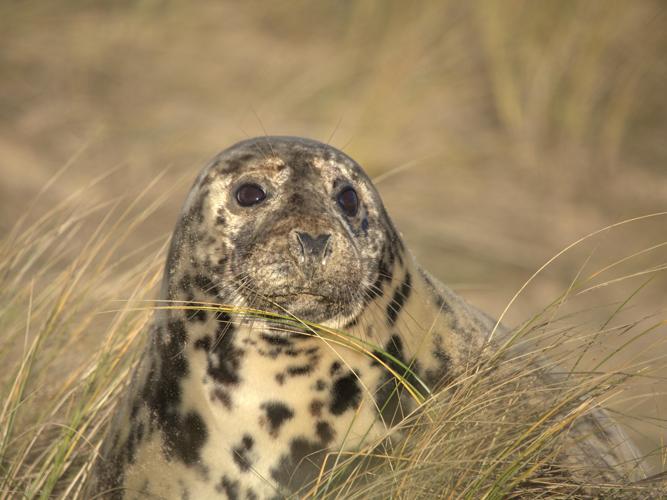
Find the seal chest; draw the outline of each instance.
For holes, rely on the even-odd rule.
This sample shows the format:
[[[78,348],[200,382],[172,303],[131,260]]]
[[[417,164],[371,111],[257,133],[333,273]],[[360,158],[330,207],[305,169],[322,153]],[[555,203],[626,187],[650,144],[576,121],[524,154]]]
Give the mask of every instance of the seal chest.
[[[295,492],[318,476],[329,451],[352,450],[381,437],[416,404],[394,377],[399,367],[409,367],[410,376],[432,388],[452,379],[479,356],[494,323],[418,268],[387,215],[376,190],[359,165],[343,153],[327,145],[301,138],[267,137],[240,142],[221,153],[201,171],[190,192],[174,232],[164,274],[161,298],[187,307],[156,311],[150,342],[135,375],[126,402],[110,434],[97,473],[97,489],[122,499],[152,495],[169,498],[272,498]],[[364,343],[367,353],[341,341],[323,340],[306,327],[298,328],[300,320],[339,330]],[[230,309],[202,307],[205,302],[268,312],[268,316],[233,314]]]

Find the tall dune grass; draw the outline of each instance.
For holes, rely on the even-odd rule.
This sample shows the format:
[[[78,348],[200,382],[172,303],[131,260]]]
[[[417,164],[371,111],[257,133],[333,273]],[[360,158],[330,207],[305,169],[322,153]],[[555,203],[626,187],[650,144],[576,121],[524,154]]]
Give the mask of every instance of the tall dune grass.
[[[659,481],[636,484],[584,484],[573,482],[567,469],[554,467],[561,442],[578,419],[611,399],[635,399],[626,388],[637,380],[665,380],[667,350],[665,310],[652,316],[632,318],[631,304],[655,275],[665,269],[665,262],[629,271],[624,265],[637,256],[630,254],[587,274],[582,271],[563,294],[516,329],[504,343],[504,356],[493,353],[445,388],[430,395],[414,386],[414,378],[395,370],[394,374],[422,405],[390,433],[403,438],[381,440],[351,454],[330,454],[319,478],[300,494],[315,498],[489,498],[558,496],[570,498],[592,494],[624,496],[657,494],[663,487]],[[118,253],[123,241],[145,221],[158,204],[143,201],[142,194],[124,210],[119,201],[91,206],[75,195],[29,224],[21,220],[0,244],[0,359],[3,365],[0,419],[1,498],[81,498],[106,430],[146,339],[147,325],[154,309],[165,307],[226,307],[222,305],[162,305],[154,301],[162,270],[165,237],[130,254]],[[604,307],[609,311],[603,324],[593,324],[586,310],[565,314],[565,303],[604,286],[627,287],[627,300]],[[372,355],[375,351],[356,339],[284,316],[272,319],[284,321],[286,327],[329,337]],[[640,339],[651,338],[642,351],[611,367],[609,362]],[[569,375],[536,386],[536,372],[548,366]],[[649,464],[665,470],[667,451],[659,445],[650,451]],[[665,430],[664,420],[628,415],[633,418]],[[599,350],[613,336],[623,336],[620,346]],[[661,242],[639,254],[656,253],[665,243]],[[597,363],[586,359],[590,350],[598,352]],[[648,279],[637,285],[631,278],[638,276]],[[664,392],[641,397],[665,398]],[[268,317],[260,310],[242,312]],[[513,347],[524,346],[513,355]]]
[[[130,215],[131,210],[119,211],[117,203],[89,206],[76,199],[62,203],[30,225],[18,224],[2,242],[0,249],[0,327],[3,332],[0,355],[3,364],[0,457],[2,472],[0,492],[3,498],[50,498],[54,493],[66,498],[79,496],[98,449],[103,431],[136,357],[150,313],[131,310],[130,305],[149,297],[161,274],[161,260],[156,253],[156,244],[142,250],[149,255],[133,265],[126,265],[132,256],[115,256],[118,247],[136,224],[150,213],[150,206],[139,215]],[[77,237],[85,225],[96,220],[97,224],[83,245],[77,245]]]

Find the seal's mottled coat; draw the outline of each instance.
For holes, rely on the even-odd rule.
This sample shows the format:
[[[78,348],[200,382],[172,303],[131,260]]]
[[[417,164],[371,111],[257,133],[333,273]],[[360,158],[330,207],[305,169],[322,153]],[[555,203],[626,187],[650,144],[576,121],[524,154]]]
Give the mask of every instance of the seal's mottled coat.
[[[379,347],[393,359],[410,365],[414,373],[433,389],[451,380],[479,359],[494,323],[434,280],[414,262],[385,211],[377,191],[359,165],[343,153],[328,145],[300,138],[268,137],[240,142],[218,155],[201,173],[192,187],[174,233],[163,280],[162,300],[217,303],[275,311],[336,328]],[[353,449],[386,433],[386,429],[414,407],[414,402],[400,389],[382,362],[339,344],[288,330],[284,324],[205,310],[158,310],[151,331],[151,341],[134,378],[126,405],[121,409],[99,465],[97,488],[117,497],[213,498],[252,499],[279,497],[297,489],[315,477],[328,450]],[[239,204],[238,193],[241,186],[259,188],[265,197],[252,205]],[[345,189],[353,189],[359,204],[346,211],[338,198]],[[600,459],[604,464],[619,459],[612,453]]]

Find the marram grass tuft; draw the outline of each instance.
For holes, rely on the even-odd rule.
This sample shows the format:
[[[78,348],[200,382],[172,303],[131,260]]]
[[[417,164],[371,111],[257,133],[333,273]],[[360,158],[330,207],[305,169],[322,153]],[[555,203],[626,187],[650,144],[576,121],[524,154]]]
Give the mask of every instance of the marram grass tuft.
[[[329,453],[318,479],[303,489],[298,496],[313,498],[584,498],[598,495],[608,498],[659,497],[666,489],[659,470],[650,471],[656,477],[625,484],[585,484],[573,480],[572,470],[556,461],[562,441],[576,421],[612,399],[627,398],[627,386],[636,380],[664,378],[667,348],[664,310],[651,317],[631,318],[630,304],[655,275],[665,269],[665,263],[609,276],[635,256],[625,256],[593,273],[579,273],[568,289],[544,309],[518,327],[499,348],[443,387],[429,388],[408,367],[375,345],[332,329],[283,314],[209,303],[165,303],[152,301],[161,277],[166,238],[138,250],[136,255],[117,256],[121,243],[154,209],[155,203],[137,214],[131,209],[141,206],[141,195],[126,211],[118,210],[119,203],[87,207],[71,201],[61,204],[28,226],[22,220],[0,244],[0,327],[4,333],[0,346],[0,358],[4,366],[0,415],[0,498],[82,498],[104,435],[141,352],[153,311],[165,308],[204,309],[276,323],[284,328],[361,352],[383,365],[420,407],[388,432],[386,437],[355,452]],[[566,314],[564,304],[601,286],[626,286],[637,275],[646,281],[628,287],[626,300],[612,306],[603,324],[591,324],[585,310]],[[637,340],[651,338],[644,350],[658,355],[629,358],[609,369],[610,363]],[[664,445],[658,444],[647,459],[665,470],[667,455]],[[545,367],[561,375],[535,386],[537,372]],[[615,347],[600,351],[607,339],[621,335],[623,342]],[[81,233],[89,233],[80,249],[69,251]],[[649,424],[664,427],[666,422],[654,418]],[[594,363],[587,359],[591,351],[599,352]],[[644,252],[661,248],[662,242]]]

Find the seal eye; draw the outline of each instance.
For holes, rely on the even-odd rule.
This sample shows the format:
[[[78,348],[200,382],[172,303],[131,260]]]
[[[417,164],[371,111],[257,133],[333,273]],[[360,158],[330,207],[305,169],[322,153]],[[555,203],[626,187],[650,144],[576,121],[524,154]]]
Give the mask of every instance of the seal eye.
[[[356,215],[359,207],[359,202],[357,194],[355,190],[351,187],[345,187],[338,195],[337,200],[338,204],[342,210],[348,217],[352,217]]]
[[[257,204],[263,201],[266,197],[266,193],[259,185],[251,183],[240,185],[240,187],[236,190],[236,200],[240,205],[245,207]]]

